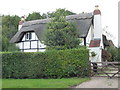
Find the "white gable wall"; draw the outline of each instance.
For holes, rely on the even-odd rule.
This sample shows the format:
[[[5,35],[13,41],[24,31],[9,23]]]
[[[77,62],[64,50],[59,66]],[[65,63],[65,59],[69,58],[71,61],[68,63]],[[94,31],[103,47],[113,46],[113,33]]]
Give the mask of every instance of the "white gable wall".
[[[94,36],[96,33],[98,34],[98,32],[96,32],[95,34],[95,30],[92,25],[91,25],[90,29],[86,38],[86,46],[88,47],[89,51],[89,56],[90,54],[89,60],[92,62],[101,62],[102,60],[101,53],[102,55],[102,48],[101,47],[103,47],[103,42],[101,40],[100,47],[90,47],[89,48],[90,41],[96,38],[99,38]],[[91,52],[95,52],[96,56],[95,57],[91,57]],[[101,36],[100,34],[99,36]]]
[[[101,13],[95,14],[94,12],[94,30],[93,35],[94,33],[94,38],[92,39],[100,39],[101,40],[100,45],[99,47],[89,47],[89,51],[90,49],[89,54],[90,55],[89,60],[92,62],[102,62],[102,48],[104,48],[103,45],[102,33],[103,33],[102,29],[101,18]],[[93,52],[97,55],[93,57],[91,55],[91,52]]]
[[[88,34],[86,38],[86,46],[89,46],[91,40],[93,39],[94,35],[93,31],[93,27],[92,24],[89,30]]]
[[[89,52],[89,57],[90,55],[89,60],[92,62],[101,62],[102,60],[102,51],[101,47],[90,47],[87,49],[91,50]],[[97,55],[93,57],[91,56],[91,52],[93,52]]]
[[[46,46],[38,40],[38,39],[35,33],[34,32],[30,32],[31,34],[31,39],[28,38],[27,40],[26,35],[27,33],[24,35],[21,42],[17,44],[21,50],[21,51],[28,52],[38,52],[36,51],[41,52],[45,51]],[[28,33],[29,33],[29,32],[28,31]]]

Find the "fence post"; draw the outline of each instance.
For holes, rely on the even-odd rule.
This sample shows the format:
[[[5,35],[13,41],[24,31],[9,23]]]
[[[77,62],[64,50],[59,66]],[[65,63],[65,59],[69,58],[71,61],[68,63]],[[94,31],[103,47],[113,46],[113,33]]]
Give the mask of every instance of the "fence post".
[[[97,72],[97,67],[98,69],[97,63],[92,63],[93,65],[93,71],[96,72]]]

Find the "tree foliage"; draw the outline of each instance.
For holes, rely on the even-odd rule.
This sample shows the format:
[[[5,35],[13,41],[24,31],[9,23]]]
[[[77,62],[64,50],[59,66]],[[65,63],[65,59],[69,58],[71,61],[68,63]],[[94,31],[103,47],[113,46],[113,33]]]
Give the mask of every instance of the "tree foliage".
[[[65,20],[65,15],[67,15],[58,11],[60,10],[58,10],[55,17],[53,18],[51,22],[48,23],[47,31],[45,40],[45,44],[49,47],[47,48],[63,49],[69,49],[78,47],[80,43],[80,40],[78,38],[78,34],[79,34],[76,28],[75,29],[75,24],[69,22]]]
[[[34,12],[30,14],[29,14],[27,18],[26,17],[26,21],[34,20],[46,18],[44,17],[38,12]]]
[[[20,20],[20,17],[15,15],[15,16],[6,15],[5,17],[3,14],[2,19],[2,42],[1,41],[0,43],[2,43],[2,47],[2,51],[14,51],[18,50],[18,49],[15,44],[13,44],[9,42],[10,40],[15,34],[18,30],[18,24]]]
[[[52,12],[53,13],[47,12],[48,17],[52,18],[57,16],[59,13],[59,16],[63,15],[61,16],[73,15],[77,13],[74,13],[68,10],[59,8],[60,9],[56,9],[56,11]]]
[[[119,54],[120,50],[119,52],[120,49],[119,48],[109,47],[108,48],[108,52],[110,52],[111,56],[111,61],[119,61]]]
[[[50,13],[51,12],[43,13],[42,15],[38,12],[34,12],[28,15],[26,19],[26,21],[35,20],[40,19],[51,18],[55,17],[59,12],[59,16],[63,15],[64,16],[76,14],[68,10],[59,8],[60,9],[56,9],[56,11],[54,11]]]

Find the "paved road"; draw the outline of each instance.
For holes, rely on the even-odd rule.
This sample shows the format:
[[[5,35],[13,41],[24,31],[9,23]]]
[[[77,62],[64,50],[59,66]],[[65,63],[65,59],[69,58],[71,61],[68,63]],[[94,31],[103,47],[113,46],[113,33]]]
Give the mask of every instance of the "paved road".
[[[114,78],[110,79],[106,77],[92,77],[90,81],[86,82],[83,83],[75,87],[78,88],[118,88],[118,78]]]

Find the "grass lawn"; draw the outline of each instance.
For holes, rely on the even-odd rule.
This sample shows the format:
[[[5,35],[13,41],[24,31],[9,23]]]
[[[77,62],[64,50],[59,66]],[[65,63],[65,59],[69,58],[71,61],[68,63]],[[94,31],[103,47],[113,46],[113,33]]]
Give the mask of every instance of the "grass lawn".
[[[88,80],[91,80],[88,78],[65,78],[61,79],[3,79],[2,82],[2,88],[68,88],[72,86],[77,85]]]

